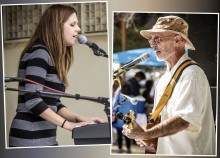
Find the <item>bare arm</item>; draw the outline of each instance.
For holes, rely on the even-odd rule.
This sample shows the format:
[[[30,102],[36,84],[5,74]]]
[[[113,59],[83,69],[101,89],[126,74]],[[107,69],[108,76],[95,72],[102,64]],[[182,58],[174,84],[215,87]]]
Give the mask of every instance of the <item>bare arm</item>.
[[[63,124],[64,123],[65,119],[65,118],[62,117],[53,111],[53,110],[49,108],[48,107],[45,111],[40,114],[41,117],[50,122],[56,125],[61,127],[62,125],[64,126],[62,127],[70,131],[72,131],[72,129],[78,126],[78,127],[81,126],[88,124],[84,122],[80,123],[74,123],[67,121],[66,121],[64,125]]]
[[[181,131],[185,129],[189,126],[189,123],[181,118],[181,117],[177,115],[165,121],[164,121],[157,125],[149,129],[145,129],[140,126],[135,120],[132,121],[133,125],[133,129],[131,131],[125,126],[123,129],[123,134],[132,139],[137,139],[146,140],[159,137],[170,135],[174,134]]]
[[[97,117],[86,117],[78,115],[74,113],[66,108],[61,108],[58,112],[58,114],[67,120],[71,122],[75,122],[77,123],[81,122],[94,123],[102,123],[107,122],[107,120]]]
[[[181,118],[180,116],[176,115],[175,116],[169,119],[164,121],[150,129],[146,130],[146,138],[149,139],[159,137],[170,135],[174,134],[181,131],[185,129],[189,126],[189,122],[186,121]]]
[[[89,121],[85,118],[87,117],[80,116],[74,113],[68,109],[66,108],[61,108],[58,112],[58,114],[69,121],[74,122],[78,122]]]

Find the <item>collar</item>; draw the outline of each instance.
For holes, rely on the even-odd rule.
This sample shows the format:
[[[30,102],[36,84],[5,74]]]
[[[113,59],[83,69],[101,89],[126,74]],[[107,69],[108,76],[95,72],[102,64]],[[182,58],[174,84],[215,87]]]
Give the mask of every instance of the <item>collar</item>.
[[[167,68],[167,73],[174,74],[174,73],[176,70],[181,64],[182,63],[186,60],[190,59],[186,53],[178,60],[178,61],[175,65],[170,71],[168,67]]]

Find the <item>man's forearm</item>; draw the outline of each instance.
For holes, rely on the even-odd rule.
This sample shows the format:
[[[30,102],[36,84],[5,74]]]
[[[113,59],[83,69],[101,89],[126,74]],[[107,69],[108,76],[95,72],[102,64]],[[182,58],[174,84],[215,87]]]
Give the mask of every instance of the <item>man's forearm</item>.
[[[189,126],[189,123],[181,118],[181,117],[177,115],[173,117],[167,120],[166,120],[155,126],[150,129],[147,129],[145,133],[144,139],[142,140],[149,139],[165,136],[169,135],[174,134],[185,129]]]

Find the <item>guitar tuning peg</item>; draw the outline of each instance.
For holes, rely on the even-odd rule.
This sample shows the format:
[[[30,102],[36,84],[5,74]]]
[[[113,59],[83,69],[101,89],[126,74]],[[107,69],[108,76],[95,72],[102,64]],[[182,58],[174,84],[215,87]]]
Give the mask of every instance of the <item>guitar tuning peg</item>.
[[[119,119],[124,120],[124,114],[122,112],[118,112],[117,114],[116,112],[116,118]]]
[[[129,124],[130,124],[132,120],[129,116],[128,113],[125,117],[124,114],[122,112],[118,112],[117,114],[116,112],[116,118],[124,121],[124,124],[128,125]]]
[[[132,121],[131,118],[127,117],[124,119],[124,124],[129,125],[131,122]]]

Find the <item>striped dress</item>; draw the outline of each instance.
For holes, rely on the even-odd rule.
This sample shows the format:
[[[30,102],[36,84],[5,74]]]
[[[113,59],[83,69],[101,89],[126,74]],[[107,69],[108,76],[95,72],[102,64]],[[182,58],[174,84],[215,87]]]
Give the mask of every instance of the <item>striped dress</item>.
[[[16,111],[17,113],[12,122],[9,135],[9,146],[12,147],[37,146],[54,146],[58,145],[56,138],[56,134],[57,126],[47,121],[41,117],[39,115],[48,108],[51,108],[54,112],[58,112],[62,108],[64,107],[60,101],[59,97],[44,97],[31,93],[18,92],[18,102]],[[21,61],[19,66],[18,77],[22,78],[26,78],[42,84],[47,86],[61,91],[65,91],[65,86],[60,80],[46,48],[40,45],[35,45],[24,55]],[[49,92],[50,91],[35,84],[30,83],[26,82],[19,82],[19,89],[23,89],[32,91],[36,91],[36,90]]]

